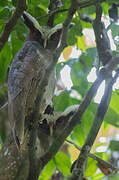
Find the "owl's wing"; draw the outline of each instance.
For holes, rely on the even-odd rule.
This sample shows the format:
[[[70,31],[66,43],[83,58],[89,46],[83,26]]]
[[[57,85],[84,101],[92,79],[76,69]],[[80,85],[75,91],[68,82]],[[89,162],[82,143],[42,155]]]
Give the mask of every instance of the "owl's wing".
[[[13,131],[13,135],[17,134],[16,135],[21,142],[24,135],[24,126],[25,114],[28,108],[33,106],[33,102],[36,95],[36,91],[38,82],[36,81],[39,81],[39,73],[42,72],[41,67],[42,58],[40,57],[39,50],[37,46],[37,43],[31,43],[30,41],[25,43],[23,47],[18,53],[14,59],[11,65],[8,77],[8,113],[10,121],[10,124]],[[27,99],[31,99],[30,100],[29,106],[27,102],[27,108],[26,105]],[[41,74],[40,77],[42,76]]]

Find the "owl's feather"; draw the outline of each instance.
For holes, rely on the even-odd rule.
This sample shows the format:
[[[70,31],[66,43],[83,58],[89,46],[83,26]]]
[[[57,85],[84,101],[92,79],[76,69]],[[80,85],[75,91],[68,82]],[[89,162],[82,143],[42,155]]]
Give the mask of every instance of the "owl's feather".
[[[8,77],[8,112],[14,139],[15,139],[17,146],[23,142],[24,136],[24,126],[26,129],[26,122],[25,120],[33,110],[36,97],[39,96],[43,79],[46,77],[49,82],[45,85],[44,92],[41,96],[40,106],[39,113],[42,114],[44,113],[46,108],[49,104],[52,105],[52,98],[54,93],[55,85],[55,68],[47,78],[47,71],[49,66],[51,66],[53,59],[52,53],[56,49],[59,42],[62,29],[62,25],[57,25],[53,28],[40,26],[36,19],[26,12],[24,12],[23,15],[24,22],[30,30],[27,40],[21,49],[17,54],[13,60],[10,69]],[[42,46],[45,45],[45,49],[44,46]]]
[[[48,50],[43,49],[39,44],[38,42],[34,41],[26,41],[23,46],[22,48],[17,54],[13,60],[12,64],[11,65],[8,77],[8,110],[11,127],[13,131],[13,135],[17,135],[15,140],[18,138],[21,144],[23,141],[24,135],[24,131],[25,117],[33,110],[34,102],[38,92],[38,83],[40,88],[40,83],[46,73],[46,71],[48,67],[51,63],[53,58],[52,57],[51,52]],[[51,101],[53,95],[48,95],[48,99],[46,95],[42,97],[41,106],[43,107],[41,111],[44,112],[48,102],[47,100]],[[53,74],[51,79],[54,78],[54,83],[55,81],[55,74]],[[43,94],[47,94],[47,90],[50,88],[46,88],[46,90]],[[52,94],[54,91],[54,85],[53,87]],[[49,86],[50,82],[49,82],[47,86]],[[49,80],[50,78],[52,76],[49,76]]]

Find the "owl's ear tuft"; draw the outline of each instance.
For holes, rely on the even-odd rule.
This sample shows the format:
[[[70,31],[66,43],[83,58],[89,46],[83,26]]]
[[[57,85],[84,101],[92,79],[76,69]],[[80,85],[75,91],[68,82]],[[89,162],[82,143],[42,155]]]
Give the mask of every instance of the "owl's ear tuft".
[[[32,31],[35,29],[38,30],[40,29],[40,26],[38,22],[35,18],[25,11],[24,12],[22,16],[24,22],[27,27]]]
[[[24,12],[22,17],[23,17],[24,24],[32,31],[34,30],[34,25],[32,21],[27,17],[25,13]]]
[[[27,37],[27,40],[37,41],[41,43],[42,44],[43,44],[42,39],[42,35],[40,31],[40,26],[37,20],[28,13],[24,11],[23,15],[22,16],[24,23],[29,29],[30,31]]]

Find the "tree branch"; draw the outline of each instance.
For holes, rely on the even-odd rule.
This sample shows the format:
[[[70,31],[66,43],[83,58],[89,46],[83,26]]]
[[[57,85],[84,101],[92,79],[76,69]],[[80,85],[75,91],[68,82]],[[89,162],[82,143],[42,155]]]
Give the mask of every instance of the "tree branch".
[[[89,1],[81,2],[77,3],[77,8],[78,8],[82,9],[96,4],[96,0],[92,1],[88,0]],[[37,20],[39,20],[43,18],[47,18],[45,17],[50,16],[53,14],[56,14],[69,11],[69,9],[57,9],[55,10],[54,10],[50,12],[47,13],[49,14],[42,16],[38,17]],[[102,0],[102,2],[104,1],[106,0]]]
[[[47,24],[48,26],[53,27],[55,15],[58,8],[62,6],[62,1],[60,0],[50,0],[50,3],[48,8],[49,10],[49,16]]]
[[[106,113],[110,102],[112,91],[112,78],[108,78],[110,79],[106,80],[106,85],[104,94],[100,104],[97,111],[93,124],[88,135],[84,145],[83,146],[80,154],[77,161],[76,165],[73,170],[73,174],[72,175],[71,180],[81,180],[83,178],[84,174],[85,170],[84,172],[84,167],[86,164],[88,155],[92,146],[97,135],[103,121],[104,117]]]
[[[111,50],[109,36],[108,38],[107,32],[105,28],[105,26],[103,22],[101,22],[102,12],[102,8],[100,3],[97,3],[96,6],[96,17],[94,21],[93,22],[93,27],[95,35],[97,48],[98,52],[98,54],[100,62],[102,62],[103,65],[105,65],[110,61],[112,57],[112,53]]]
[[[100,164],[102,164],[102,166],[108,169],[109,167],[113,173],[117,171],[119,169],[117,167],[113,166],[114,165],[102,159],[96,155],[91,153],[89,153],[88,156],[89,157],[93,159],[94,160],[95,160]],[[71,144],[76,147],[80,152],[82,148],[78,146],[73,142],[69,140],[66,140],[67,143]],[[73,162],[76,163],[76,162],[77,161]]]
[[[17,2],[17,6],[15,11],[11,18],[10,19],[6,24],[4,29],[0,37],[0,51],[1,51],[7,41],[9,36],[17,22],[19,17],[21,16],[24,10],[26,10],[27,6],[26,8],[26,0],[18,0]]]
[[[60,133],[58,130],[58,134],[57,131],[53,138],[51,146],[48,148],[46,153],[40,158],[39,157],[40,172],[47,163],[57,152],[65,140],[71,132],[76,125],[80,123],[82,116],[85,111],[90,103],[100,85],[103,80],[104,76],[103,78],[102,71],[101,73],[97,79],[93,84],[89,90],[86,96],[83,101],[80,105],[78,111],[72,116],[74,117],[69,118],[69,119],[65,126],[63,127],[65,128],[61,127],[63,128],[58,127],[58,129],[60,129]]]
[[[113,57],[112,59],[110,44],[108,36],[104,25],[101,21],[102,11],[100,4],[96,4],[96,18],[93,23],[94,32],[95,32],[97,48],[99,56],[99,58],[105,67],[102,69],[102,73],[101,73],[106,81],[105,93],[104,93],[103,97],[99,106],[92,126],[85,142],[81,150],[81,152],[75,165],[73,171],[71,178],[71,180],[82,180],[82,179],[84,176],[88,155],[96,137],[103,121],[104,117],[106,113],[110,102],[112,91],[112,86],[115,81],[116,77],[114,78],[112,78],[112,71],[117,64],[119,64],[119,57]],[[108,61],[108,65],[107,63]]]

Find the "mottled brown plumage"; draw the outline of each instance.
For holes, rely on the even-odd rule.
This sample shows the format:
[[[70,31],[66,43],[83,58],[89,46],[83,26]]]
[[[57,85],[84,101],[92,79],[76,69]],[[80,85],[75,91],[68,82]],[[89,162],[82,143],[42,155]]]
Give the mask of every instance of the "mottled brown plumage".
[[[26,116],[33,111],[34,103],[38,93],[38,90],[40,90],[40,84],[44,76],[47,72],[47,69],[51,64],[53,60],[53,56],[52,55],[54,50],[57,46],[59,39],[53,41],[53,37],[55,38],[54,34],[52,34],[51,40],[49,36],[49,41],[45,49],[43,46],[43,40],[41,32],[37,29],[35,27],[32,21],[31,23],[29,18],[24,13],[25,24],[30,28],[30,32],[26,41],[21,49],[14,58],[10,67],[10,69],[8,77],[8,112],[11,128],[12,128],[13,136],[18,147],[18,149],[23,142],[24,138],[24,128],[25,120]],[[55,85],[55,69],[54,69],[48,78],[48,83],[45,88],[44,94],[41,98],[40,110],[40,114],[44,113],[44,112],[46,108],[49,104],[52,104],[52,98],[54,93]],[[50,44],[50,47],[49,44],[50,41],[56,44]]]

